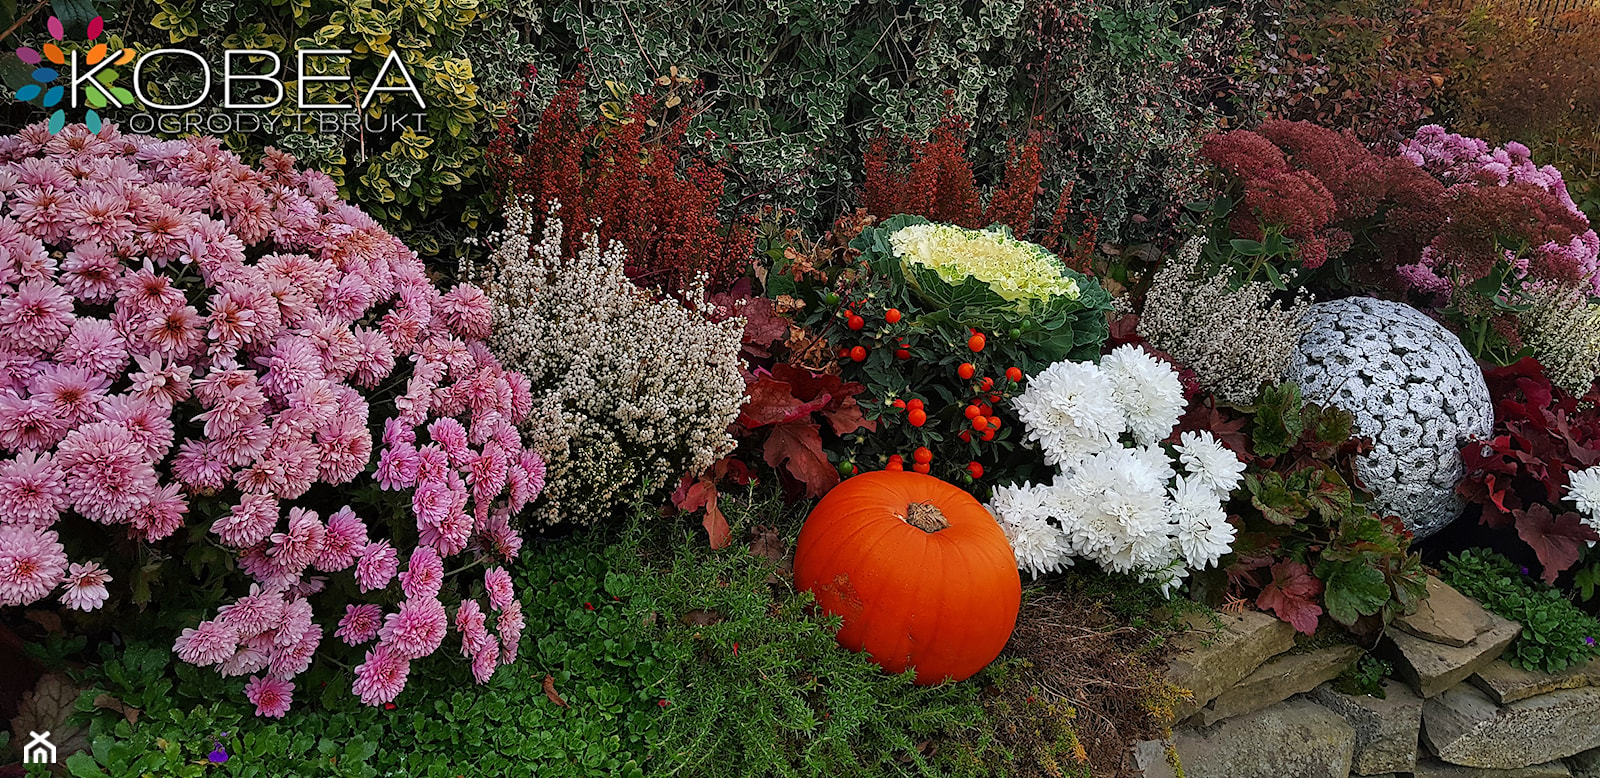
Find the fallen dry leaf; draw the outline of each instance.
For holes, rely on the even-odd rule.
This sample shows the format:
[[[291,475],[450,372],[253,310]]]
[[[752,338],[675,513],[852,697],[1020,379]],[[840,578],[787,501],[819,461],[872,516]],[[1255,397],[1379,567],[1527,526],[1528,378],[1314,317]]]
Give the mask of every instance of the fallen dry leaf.
[[[559,707],[567,708],[568,704],[560,694],[556,691],[552,674],[547,674],[544,678],[542,683],[543,689],[548,699]]]
[[[715,611],[703,609],[694,609],[683,614],[679,619],[680,623],[690,626],[710,626],[721,622],[724,617]]]
[[[96,708],[112,710],[121,713],[130,725],[136,724],[141,714],[141,710],[125,703],[119,699],[108,694],[101,694],[92,702]]]

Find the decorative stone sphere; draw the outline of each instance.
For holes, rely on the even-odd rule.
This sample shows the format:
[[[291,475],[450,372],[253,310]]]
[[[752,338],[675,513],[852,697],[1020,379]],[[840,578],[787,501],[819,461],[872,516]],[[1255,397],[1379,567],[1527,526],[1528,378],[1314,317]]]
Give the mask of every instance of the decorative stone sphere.
[[[1311,305],[1304,321],[1309,325],[1281,378],[1299,384],[1306,400],[1343,409],[1353,414],[1355,433],[1371,438],[1375,448],[1356,462],[1357,475],[1374,494],[1378,513],[1398,515],[1418,539],[1431,535],[1455,519],[1465,506],[1454,490],[1466,470],[1458,451],[1466,439],[1488,437],[1493,427],[1493,407],[1482,373],[1458,338],[1435,321],[1408,305],[1359,296]]]

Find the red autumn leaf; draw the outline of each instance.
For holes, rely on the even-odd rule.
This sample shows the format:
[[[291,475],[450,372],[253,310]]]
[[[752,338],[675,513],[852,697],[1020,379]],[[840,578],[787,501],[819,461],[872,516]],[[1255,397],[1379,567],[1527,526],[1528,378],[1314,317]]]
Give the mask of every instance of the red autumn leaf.
[[[819,427],[815,423],[790,422],[773,426],[764,449],[764,459],[768,465],[786,472],[804,486],[808,496],[820,497],[839,483],[839,475],[822,450]]]
[[[853,397],[846,397],[843,402],[839,403],[837,409],[829,410],[823,410],[823,415],[828,421],[834,433],[838,435],[843,435],[860,429],[864,429],[869,432],[875,432],[877,428],[877,421],[864,418],[859,405]]]
[[[770,373],[776,379],[791,384],[793,391],[793,395],[803,401],[810,401],[824,394],[830,395],[841,402],[846,398],[855,396],[865,390],[865,385],[843,381],[839,376],[825,373],[817,373],[786,363],[779,363],[772,367]]]
[[[764,297],[757,297],[747,301],[738,313],[747,320],[742,340],[746,345],[759,347],[764,351],[766,347],[787,336],[789,328],[789,320],[776,313],[771,301]]]
[[[1576,513],[1568,511],[1553,517],[1545,505],[1536,503],[1526,510],[1514,511],[1518,535],[1534,549],[1543,568],[1543,578],[1547,584],[1553,584],[1559,574],[1576,563],[1586,541],[1600,541],[1600,535],[1592,528],[1584,524]]]
[[[826,406],[832,398],[827,393],[808,401],[799,399],[790,383],[767,376],[761,376],[746,387],[747,400],[740,412],[738,423],[750,431],[765,426],[805,419],[813,412]]]
[[[714,466],[707,476],[692,481],[686,476],[672,496],[673,505],[686,512],[692,512],[703,508],[705,512],[702,523],[708,534],[711,548],[718,549],[726,547],[731,540],[731,531],[718,505],[718,493],[714,477],[718,468]]]
[[[708,533],[710,549],[721,549],[727,547],[731,541],[732,534],[731,529],[719,508],[714,487],[713,488],[711,497],[707,503],[702,525]]]
[[[1315,632],[1323,609],[1314,600],[1323,590],[1322,582],[1312,576],[1307,565],[1294,561],[1281,561],[1272,566],[1273,580],[1259,593],[1256,604],[1260,608],[1273,611],[1278,617],[1291,624],[1296,630],[1309,635]]]

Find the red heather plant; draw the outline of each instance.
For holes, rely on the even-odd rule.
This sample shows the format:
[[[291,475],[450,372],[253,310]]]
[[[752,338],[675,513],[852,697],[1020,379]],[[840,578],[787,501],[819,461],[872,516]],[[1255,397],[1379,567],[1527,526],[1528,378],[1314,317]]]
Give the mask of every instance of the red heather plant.
[[[586,80],[581,76],[563,81],[560,89],[526,139],[515,108],[500,123],[486,154],[488,166],[507,202],[532,203],[535,213],[546,213],[551,202],[559,202],[562,221],[569,226],[563,251],[575,253],[597,219],[601,247],[619,241],[627,250],[626,274],[638,284],[677,293],[690,287],[702,273],[710,290],[722,290],[747,270],[755,237],[748,219],[726,224],[718,214],[725,181],[722,163],[684,156],[687,113],[664,125],[655,119],[659,108],[654,98],[636,94],[622,116],[591,122],[580,116],[580,102]],[[514,106],[526,97],[526,86],[514,95]]]
[[[440,294],[417,255],[340,197],[326,174],[296,171],[293,158],[269,149],[260,170],[248,167],[211,137],[166,141],[73,125],[52,137],[41,123],[0,141],[0,416],[0,606],[36,604],[58,590],[65,606],[84,611],[128,602],[145,607],[157,582],[163,611],[185,613],[226,600],[215,617],[183,630],[173,649],[182,660],[232,676],[253,675],[244,692],[262,716],[282,716],[334,620],[337,636],[352,647],[377,642],[356,664],[352,691],[368,704],[388,703],[404,688],[410,663],[437,651],[453,619],[479,682],[515,658],[524,622],[503,563],[516,557],[522,541],[508,520],[542,489],[544,462],[523,446],[515,424],[531,411],[528,379],[502,369],[485,345],[493,314],[485,294],[465,284]],[[222,582],[214,588],[159,579],[163,559],[169,574]]]
[[[863,207],[880,221],[895,215],[914,215],[975,230],[998,224],[1009,226],[1016,237],[1024,237],[1033,230],[1036,202],[1043,174],[1037,133],[1022,144],[1011,142],[1002,183],[994,189],[985,204],[967,155],[968,122],[956,117],[948,117],[935,127],[927,140],[875,138],[869,145],[864,158]],[[1059,243],[1062,216],[1059,212],[1044,231],[1050,233],[1039,241],[1051,247]],[[1062,198],[1062,209],[1068,203],[1069,188]]]
[[[1461,452],[1468,471],[1457,492],[1482,508],[1481,523],[1495,528],[1511,529],[1536,552],[1547,584],[1576,563],[1587,542],[1600,541],[1600,534],[1583,522],[1565,497],[1571,473],[1600,464],[1600,394],[1594,389],[1578,398],[1552,384],[1537,361],[1528,358],[1484,373],[1492,397],[1496,397],[1496,426],[1490,440],[1465,442]]]

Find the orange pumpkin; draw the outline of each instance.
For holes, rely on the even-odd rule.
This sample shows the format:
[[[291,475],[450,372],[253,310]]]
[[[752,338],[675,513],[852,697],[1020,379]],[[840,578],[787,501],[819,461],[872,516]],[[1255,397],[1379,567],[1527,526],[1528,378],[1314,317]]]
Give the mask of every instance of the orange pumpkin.
[[[1008,540],[990,513],[964,490],[928,475],[906,472],[871,471],[846,480],[827,494],[808,517],[797,542],[794,569],[796,585],[813,593],[824,611],[843,617],[838,642],[848,649],[867,652],[875,662],[893,674],[914,666],[919,685],[966,679],[996,659],[1014,629],[1021,599],[1020,578]]]

